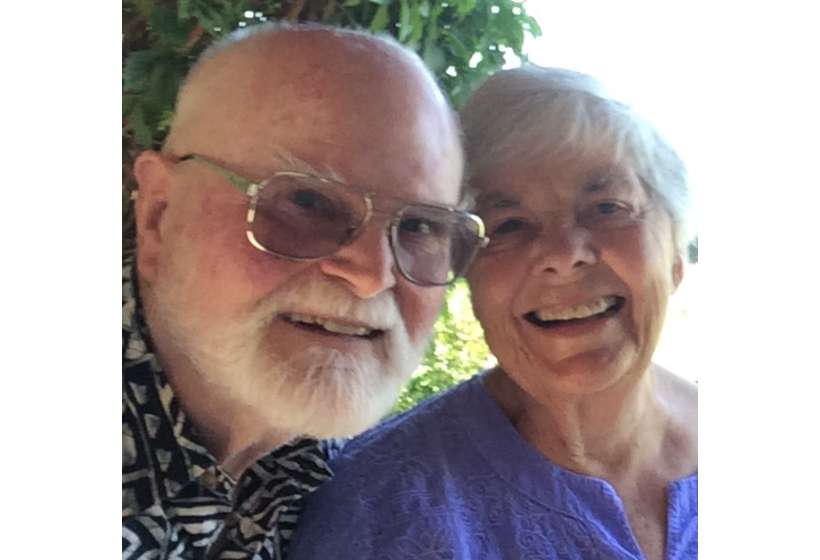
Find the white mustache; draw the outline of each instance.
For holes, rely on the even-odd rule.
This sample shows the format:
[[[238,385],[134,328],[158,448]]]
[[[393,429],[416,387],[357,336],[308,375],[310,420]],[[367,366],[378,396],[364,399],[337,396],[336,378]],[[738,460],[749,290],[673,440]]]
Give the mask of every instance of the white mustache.
[[[297,313],[358,323],[375,330],[390,331],[403,321],[392,292],[384,291],[369,299],[360,299],[339,284],[313,278],[293,282],[281,288],[269,297],[261,301],[251,314],[253,319],[264,325],[268,324],[277,316],[283,313]]]

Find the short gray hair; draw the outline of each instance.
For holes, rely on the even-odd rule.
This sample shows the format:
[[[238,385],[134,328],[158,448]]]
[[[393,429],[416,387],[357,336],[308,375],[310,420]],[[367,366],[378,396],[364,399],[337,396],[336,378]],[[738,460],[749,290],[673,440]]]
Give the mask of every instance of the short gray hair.
[[[691,239],[690,224],[691,200],[684,163],[655,127],[628,106],[609,95],[600,82],[587,75],[569,70],[526,65],[519,68],[501,71],[488,79],[470,98],[461,113],[468,165],[467,183],[488,168],[513,161],[528,164],[553,155],[582,154],[602,146],[614,146],[617,157],[628,157],[639,175],[650,189],[650,195],[657,196],[672,219],[676,248],[682,253]]]

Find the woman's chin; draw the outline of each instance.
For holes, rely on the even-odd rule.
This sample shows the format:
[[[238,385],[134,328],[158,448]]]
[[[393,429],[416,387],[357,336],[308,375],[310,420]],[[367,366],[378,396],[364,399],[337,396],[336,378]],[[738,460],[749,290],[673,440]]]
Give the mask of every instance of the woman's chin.
[[[549,360],[543,360],[544,366],[536,372],[528,372],[520,370],[511,375],[515,378],[522,378],[522,385],[541,388],[540,392],[583,395],[598,393],[616,385],[630,375],[637,365],[637,356],[628,349],[618,347],[617,349],[609,348],[596,348]]]

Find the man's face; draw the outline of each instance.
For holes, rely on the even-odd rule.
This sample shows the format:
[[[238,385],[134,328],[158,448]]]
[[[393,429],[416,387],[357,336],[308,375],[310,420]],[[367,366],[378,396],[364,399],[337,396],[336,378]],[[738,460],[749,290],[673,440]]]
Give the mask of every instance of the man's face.
[[[322,437],[357,433],[378,419],[389,408],[402,384],[418,365],[445,290],[411,285],[396,269],[382,217],[374,217],[357,240],[331,256],[316,262],[293,262],[268,255],[251,246],[244,232],[248,198],[208,167],[189,161],[169,167],[170,194],[160,222],[161,244],[153,277],[147,280],[157,324],[150,326],[166,335],[174,351],[186,357],[205,382],[269,420],[271,426]],[[241,105],[223,114],[215,110],[211,134],[197,133],[179,144],[224,164],[251,179],[262,180],[289,167],[276,154],[289,153],[320,171],[331,169],[346,182],[366,187],[369,191],[414,202],[456,203],[462,166],[457,140],[443,109],[423,88],[395,79],[340,81],[335,75],[269,87],[254,72],[254,86],[232,91],[221,103]]]

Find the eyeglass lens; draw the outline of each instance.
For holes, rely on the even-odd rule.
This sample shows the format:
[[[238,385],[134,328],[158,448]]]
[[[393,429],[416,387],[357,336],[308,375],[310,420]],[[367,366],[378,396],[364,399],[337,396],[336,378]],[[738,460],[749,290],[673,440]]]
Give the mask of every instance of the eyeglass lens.
[[[334,183],[307,176],[281,174],[266,182],[257,194],[251,231],[256,241],[268,250],[286,257],[310,259],[331,255],[354,236],[368,212],[366,200],[361,194]],[[461,273],[475,250],[478,234],[472,222],[444,209],[422,206],[409,206],[402,210],[391,228],[391,243],[397,263],[403,274],[413,281],[422,284],[445,284]]]
[[[270,251],[294,258],[318,258],[332,253],[349,240],[364,219],[367,209],[365,201],[360,197],[352,196],[318,179],[307,177],[281,175],[266,183],[257,196],[252,231],[257,241]]]

